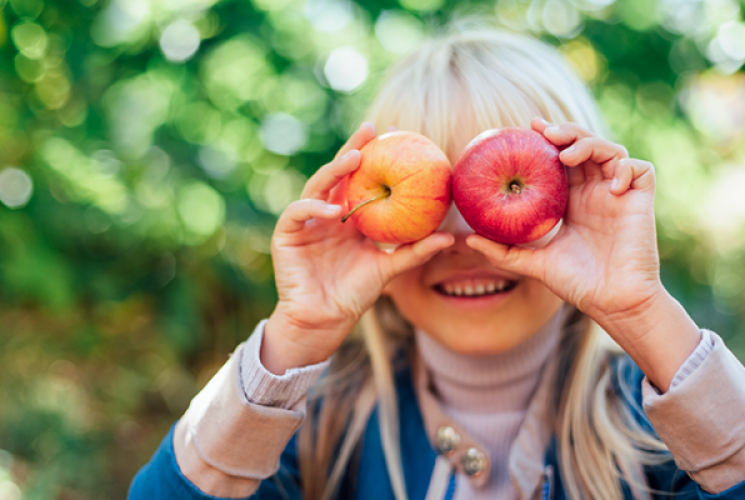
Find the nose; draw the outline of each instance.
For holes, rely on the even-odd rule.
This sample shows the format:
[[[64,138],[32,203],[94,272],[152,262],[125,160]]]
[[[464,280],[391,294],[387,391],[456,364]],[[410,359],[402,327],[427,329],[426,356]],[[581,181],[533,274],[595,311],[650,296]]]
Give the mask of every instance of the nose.
[[[453,202],[445,218],[437,230],[447,232],[455,236],[455,243],[452,249],[463,251],[473,251],[465,244],[465,240],[468,235],[475,233],[464,219]]]
[[[456,236],[463,235],[463,238],[469,234],[473,234],[474,232],[467,223],[462,216],[454,203],[452,203],[444,220],[438,228],[439,231],[446,231]]]

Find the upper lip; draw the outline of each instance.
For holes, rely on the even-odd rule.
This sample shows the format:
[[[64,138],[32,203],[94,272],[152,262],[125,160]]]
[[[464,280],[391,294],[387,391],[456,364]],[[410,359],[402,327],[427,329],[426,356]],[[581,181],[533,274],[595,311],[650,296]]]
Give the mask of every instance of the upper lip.
[[[485,270],[477,270],[459,271],[447,274],[443,276],[439,276],[438,279],[431,282],[432,287],[448,282],[454,282],[464,280],[496,280],[519,281],[520,278],[511,274]]]

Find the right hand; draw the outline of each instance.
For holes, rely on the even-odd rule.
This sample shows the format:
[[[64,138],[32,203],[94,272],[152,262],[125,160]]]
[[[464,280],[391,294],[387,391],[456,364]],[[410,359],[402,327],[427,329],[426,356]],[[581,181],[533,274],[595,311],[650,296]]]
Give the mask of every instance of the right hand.
[[[330,200],[342,200],[343,179],[360,166],[360,148],[376,137],[373,124],[363,123],[342,148],[332,162],[319,169],[306,183],[301,200],[291,203],[278,220],[272,240],[271,249],[279,301],[266,326],[261,351],[262,364],[271,372],[282,375],[289,368],[311,365],[325,360],[335,352],[365,311],[371,307],[381,294],[386,284],[397,275],[424,263],[441,250],[453,245],[454,237],[447,233],[435,233],[415,243],[400,246],[392,253],[385,253],[358,231],[353,223],[340,224],[343,206],[331,204]]]

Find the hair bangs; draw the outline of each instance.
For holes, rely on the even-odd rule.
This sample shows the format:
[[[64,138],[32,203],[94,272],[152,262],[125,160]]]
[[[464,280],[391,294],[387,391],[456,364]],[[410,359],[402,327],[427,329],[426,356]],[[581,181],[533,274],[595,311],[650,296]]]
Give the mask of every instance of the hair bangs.
[[[425,135],[438,145],[454,163],[467,143],[485,130],[510,126],[529,127],[533,118],[540,117],[554,123],[575,122],[603,136],[605,128],[583,83],[574,75],[554,49],[541,42],[519,35],[489,32],[453,36],[428,43],[401,61],[384,84],[367,115],[380,133],[392,126]]]

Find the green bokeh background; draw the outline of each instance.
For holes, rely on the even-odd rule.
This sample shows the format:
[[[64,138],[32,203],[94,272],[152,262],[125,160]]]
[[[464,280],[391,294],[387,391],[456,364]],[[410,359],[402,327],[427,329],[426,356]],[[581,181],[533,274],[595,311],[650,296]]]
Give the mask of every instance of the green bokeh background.
[[[657,212],[664,282],[701,325],[718,331],[741,359],[745,358],[745,99],[743,3],[735,0],[384,0],[0,0],[0,499],[123,499],[130,481],[192,397],[271,308],[276,298],[268,249],[276,216],[298,195],[304,181],[333,154],[359,122],[385,68],[423,38],[439,31],[486,24],[531,33],[555,45],[590,85],[617,140],[635,156],[652,161],[658,170]]]

